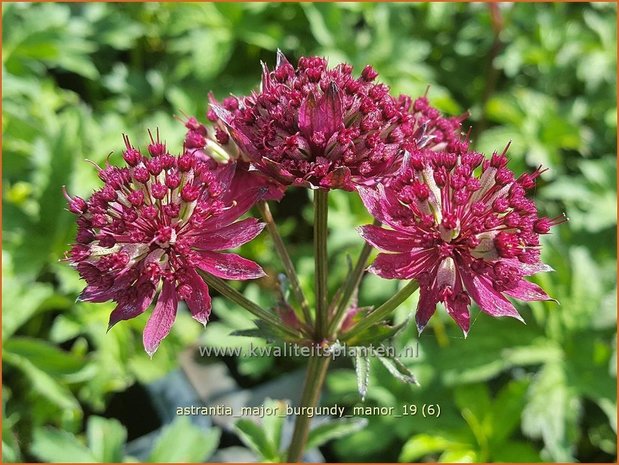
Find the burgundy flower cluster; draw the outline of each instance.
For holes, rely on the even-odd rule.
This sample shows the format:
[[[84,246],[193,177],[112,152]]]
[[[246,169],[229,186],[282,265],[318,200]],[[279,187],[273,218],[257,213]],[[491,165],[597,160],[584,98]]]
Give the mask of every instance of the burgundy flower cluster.
[[[469,307],[473,300],[489,315],[521,318],[506,296],[524,300],[549,300],[543,290],[523,277],[551,269],[540,261],[539,236],[563,220],[539,217],[535,203],[526,196],[542,170],[516,177],[508,168],[505,153],[488,158],[469,150],[467,137],[461,135],[462,118],[445,118],[422,97],[392,96],[388,87],[376,81],[377,72],[369,65],[355,78],[351,66],[344,63],[330,69],[325,58],[305,57],[295,67],[279,52],[276,67],[271,71],[264,64],[260,90],[243,97],[228,97],[219,102],[212,97],[208,117],[215,127],[211,131],[192,117],[185,121],[187,132],[181,154],[172,155],[158,137],[151,139],[146,156],[125,137],[124,167],[107,166],[98,172],[105,186],[94,192],[88,200],[67,196],[70,211],[77,215],[78,236],[68,258],[88,284],[79,299],[94,302],[115,301],[117,305],[110,317],[110,325],[139,315],[157,300],[144,331],[144,348],[152,355],[173,324],[180,299],[184,301],[195,319],[206,325],[211,309],[209,289],[200,273],[226,279],[254,279],[264,275],[259,265],[232,253],[222,253],[254,239],[265,226],[253,218],[238,220],[259,200],[280,200],[288,186],[357,191],[369,211],[383,226],[364,226],[359,230],[365,240],[381,251],[369,270],[387,279],[417,279],[422,290],[416,317],[421,332],[440,301],[465,333],[469,330]]]
[[[127,167],[108,166],[98,171],[104,187],[94,192],[88,201],[67,195],[70,211],[77,215],[77,238],[68,258],[88,285],[78,299],[93,302],[115,301],[117,305],[110,316],[110,327],[119,321],[133,318],[143,313],[152,302],[159,287],[160,291],[156,304],[144,330],[144,347],[151,356],[168,333],[175,319],[179,300],[185,301],[194,319],[203,324],[207,323],[211,309],[209,290],[198,270],[225,279],[241,280],[259,278],[265,274],[260,266],[235,254],[220,252],[243,245],[261,233],[264,225],[253,218],[236,221],[266,194],[266,187],[256,178],[236,173],[233,165],[218,165],[211,160],[202,160],[188,150],[180,155],[172,155],[157,138],[148,145],[148,156],[144,155],[125,138],[126,148],[122,154]]]
[[[391,96],[386,85],[375,82],[378,73],[370,66],[365,66],[359,78],[353,78],[351,65],[341,64],[330,70],[326,59],[317,57],[302,57],[295,69],[283,55],[279,52],[276,68],[271,72],[264,64],[260,91],[243,98],[229,97],[220,104],[215,101],[211,106],[210,118],[223,123],[229,132],[218,129],[219,141],[227,144],[229,134],[256,169],[286,185],[302,186],[314,188],[353,190],[356,185],[373,185],[396,171],[402,159],[403,149],[435,148],[459,151],[467,146],[458,135],[461,120],[443,118],[423,97],[413,102],[405,95],[397,99]]]
[[[369,212],[390,229],[369,225],[361,227],[360,233],[370,244],[384,252],[380,253],[369,270],[383,278],[416,279],[420,286],[420,298],[416,315],[417,326],[421,332],[434,312],[438,302],[444,303],[446,310],[467,335],[470,324],[469,306],[472,298],[483,311],[492,316],[507,316],[522,319],[505,295],[526,301],[551,299],[540,287],[523,278],[535,273],[552,269],[540,261],[540,235],[548,233],[551,227],[564,219],[539,217],[535,203],[526,197],[526,192],[534,188],[541,170],[517,177],[506,167],[508,160],[505,154],[494,154],[489,160],[479,153],[469,152],[458,155],[447,152],[415,151],[409,155],[402,168],[386,187],[379,185],[378,189],[360,188],[361,197]]]

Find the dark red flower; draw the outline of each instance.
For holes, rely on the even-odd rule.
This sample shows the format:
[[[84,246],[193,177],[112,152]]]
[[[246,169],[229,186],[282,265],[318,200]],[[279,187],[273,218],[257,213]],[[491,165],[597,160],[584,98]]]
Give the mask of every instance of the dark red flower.
[[[466,334],[469,329],[469,307],[472,299],[487,313],[493,316],[510,316],[521,320],[519,313],[505,296],[523,300],[549,300],[548,295],[537,285],[525,280],[525,276],[552,269],[540,261],[539,235],[549,232],[550,227],[564,221],[563,217],[552,219],[539,217],[535,203],[524,194],[533,187],[541,170],[516,178],[508,168],[506,154],[495,154],[489,160],[477,153],[469,152],[459,155],[443,152],[419,151],[412,154],[388,187],[379,184],[376,189],[362,188],[359,193],[371,214],[392,229],[370,225],[360,228],[360,232],[367,242],[388,253],[380,253],[369,270],[384,278],[417,279],[420,286],[420,298],[416,316],[419,331],[423,330],[439,302],[443,302],[449,314]]]
[[[462,115],[458,117],[445,117],[435,108],[430,105],[426,96],[420,97],[413,101],[410,97],[401,94],[399,101],[401,108],[409,114],[409,120],[412,127],[412,132],[406,136],[403,142],[403,148],[410,153],[421,150],[444,151],[459,154],[466,152],[468,148],[468,138],[461,134],[461,126],[468,113]]]
[[[175,319],[179,300],[184,300],[195,319],[203,324],[207,323],[212,308],[208,287],[198,273],[197,269],[221,278],[237,280],[254,279],[265,275],[260,265],[232,253],[221,253],[222,250],[235,248],[251,240],[260,233],[265,225],[252,218],[235,221],[266,194],[266,188],[245,179],[235,177],[235,164],[219,166],[209,160],[204,162],[187,149],[181,156],[171,155],[157,137],[148,147],[149,157],[145,156],[125,138],[126,150],[122,153],[127,166],[121,168],[109,165],[98,172],[105,186],[94,192],[88,200],[68,196],[69,210],[77,215],[77,240],[67,258],[88,284],[78,299],[93,302],[115,301],[117,305],[110,316],[110,327],[119,321],[133,318],[143,313],[152,302],[160,287],[159,297],[144,330],[144,347],[150,356],[156,351],[162,339],[168,334]]]
[[[211,104],[210,119],[222,121],[227,125],[229,133],[256,168],[286,185],[354,190],[355,185],[374,184],[383,177],[392,174],[398,167],[405,147],[426,147],[447,144],[451,138],[455,139],[454,128],[460,125],[443,118],[422,99],[413,103],[409,98],[393,99],[386,85],[373,82],[378,74],[369,66],[364,69],[360,78],[353,78],[351,65],[341,64],[332,69],[328,69],[326,59],[317,57],[302,57],[295,69],[279,51],[275,70],[269,71],[264,65],[260,91],[243,98],[229,97],[220,104]]]

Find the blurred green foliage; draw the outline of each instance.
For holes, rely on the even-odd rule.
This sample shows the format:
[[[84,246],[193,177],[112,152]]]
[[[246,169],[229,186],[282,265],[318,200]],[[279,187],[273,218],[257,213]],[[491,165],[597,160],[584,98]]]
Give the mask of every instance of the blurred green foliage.
[[[229,331],[249,325],[246,315],[232,305],[215,299],[216,320],[204,332],[184,313],[152,362],[141,349],[142,317],[105,332],[111,305],[73,303],[83,284],[60,259],[75,233],[60,187],[85,196],[98,184],[95,168],[82,160],[118,162],[123,131],[142,144],[148,128],[158,127],[172,147],[181,142],[184,128],[171,115],[205,113],[207,92],[244,94],[258,84],[260,59],[272,64],[277,47],[293,58],[314,53],[352,63],[357,70],[370,62],[396,93],[422,94],[429,84],[431,102],[450,115],[470,111],[474,147],[487,152],[502,150],[511,139],[510,158],[516,171],[543,165],[550,169],[534,194],[549,217],[565,211],[571,219],[545,240],[544,259],[557,271],[534,278],[562,305],[546,302],[519,306],[528,324],[489,318],[474,310],[472,331],[466,341],[444,314],[435,316],[420,339],[410,327],[393,341],[400,348],[419,342],[420,357],[403,360],[422,383],[419,389],[393,380],[382,365],[374,363],[366,405],[393,406],[439,404],[440,417],[369,417],[366,428],[331,443],[326,456],[335,460],[468,461],[615,461],[616,452],[616,8],[614,4],[509,4],[494,8],[484,4],[263,3],[185,4],[3,4],[3,316],[2,320],[3,372],[3,461],[44,460],[124,460],[125,426],[103,418],[112,394],[158,378],[176,367],[179,352],[200,339],[217,345]],[[356,255],[361,243],[353,228],[370,220],[356,196],[337,191],[330,196],[330,284],[332,292],[347,273],[346,254]],[[311,211],[306,192],[293,189],[274,211],[307,288],[312,287]],[[178,421],[161,438],[151,460],[200,461],[216,447],[218,434],[208,436]],[[330,372],[328,402],[360,405],[353,365]],[[255,384],[290,368],[276,359],[239,359],[238,372]],[[359,296],[363,305],[378,305],[393,293],[397,284],[368,276]],[[280,270],[265,236],[243,248],[275,277]],[[250,285],[247,295],[268,303],[273,282],[266,280]],[[416,305],[414,296],[397,313],[402,322]],[[165,441],[179,447],[175,456],[166,455]]]

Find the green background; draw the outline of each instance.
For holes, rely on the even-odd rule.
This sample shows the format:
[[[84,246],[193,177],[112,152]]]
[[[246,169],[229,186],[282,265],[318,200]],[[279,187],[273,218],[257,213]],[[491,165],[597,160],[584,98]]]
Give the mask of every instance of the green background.
[[[293,59],[310,54],[326,55],[332,63],[350,61],[358,72],[370,62],[394,92],[420,96],[430,84],[430,102],[450,115],[470,110],[474,148],[485,152],[500,151],[510,139],[511,166],[517,173],[541,164],[549,169],[534,194],[541,211],[552,217],[565,211],[571,220],[545,237],[543,259],[557,271],[533,278],[561,303],[517,304],[527,323],[493,319],[473,308],[471,330],[467,341],[441,310],[418,340],[413,326],[395,339],[398,348],[419,343],[420,357],[403,360],[422,382],[419,388],[398,383],[380,364],[373,365],[366,405],[439,404],[440,418],[370,417],[366,428],[335,440],[322,449],[327,459],[345,461],[615,461],[616,449],[616,7],[612,4],[505,4],[497,11],[484,4],[4,4],[3,9],[3,298],[2,338],[3,461],[123,461],[125,440],[138,436],[131,426],[113,418],[112,399],[158,379],[178,367],[178,354],[192,344],[230,345],[229,330],[251,326],[243,310],[216,298],[213,318],[205,331],[184,313],[152,361],[140,346],[146,315],[104,332],[112,304],[74,303],[83,284],[67,265],[59,261],[76,233],[60,189],[65,184],[72,194],[86,195],[99,185],[95,169],[83,160],[119,162],[123,132],[144,146],[147,128],[158,128],[171,146],[180,148],[184,129],[172,115],[195,114],[203,120],[208,90],[221,98],[231,93],[243,94],[258,85],[260,59],[273,66],[277,47]],[[335,192],[330,197],[330,284],[332,292],[347,273],[346,254],[356,255],[362,243],[353,228],[371,220],[354,194]],[[293,189],[274,211],[308,291],[312,284],[311,209],[306,191]],[[180,420],[168,427],[149,457],[152,461],[201,461],[216,449],[220,431],[205,431]],[[300,366],[302,362],[267,359],[228,360],[240,383],[251,388]],[[324,404],[361,405],[351,362],[342,362],[330,371]],[[368,277],[360,293],[361,305],[378,305],[395,292],[398,283]],[[281,271],[265,233],[241,251],[262,264],[272,277]],[[269,305],[271,281],[241,285],[247,295]],[[396,313],[401,322],[417,305],[413,296]]]

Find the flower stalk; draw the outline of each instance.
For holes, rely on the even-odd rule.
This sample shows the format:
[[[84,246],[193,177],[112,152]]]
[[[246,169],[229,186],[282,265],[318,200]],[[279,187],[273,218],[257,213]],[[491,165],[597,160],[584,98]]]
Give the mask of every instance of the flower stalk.
[[[234,302],[251,313],[251,314],[268,323],[292,337],[297,338],[298,334],[294,331],[283,324],[277,317],[261,308],[261,307],[246,298],[243,294],[232,287],[226,282],[221,279],[206,273],[200,273],[206,283],[225,297]]]
[[[419,288],[418,281],[411,281],[388,300],[364,318],[352,329],[343,336],[344,341],[351,339],[366,330],[375,324],[378,323],[390,315],[390,313],[400,305]]]
[[[331,358],[327,356],[315,355],[309,359],[306,377],[300,402],[301,407],[315,407],[318,403],[328,368]],[[296,420],[293,435],[288,453],[287,462],[300,462],[307,440],[311,422],[311,417],[307,415],[299,415]]]
[[[305,297],[292,261],[290,256],[275,223],[269,207],[267,201],[261,201],[256,204],[259,211],[266,224],[266,227],[273,241],[274,246],[282,262],[286,275],[290,282],[293,293],[302,310],[304,318],[306,323],[311,323],[312,319],[308,303]]]
[[[314,191],[314,228],[315,272],[316,308],[316,335],[318,342],[327,336],[328,324],[328,289],[327,285],[328,269],[327,242],[328,228],[327,229],[328,209],[328,190],[318,189]]]
[[[368,243],[365,243],[354,268],[343,285],[339,294],[339,300],[334,299],[331,307],[337,305],[335,312],[330,322],[328,332],[331,336],[337,331],[343,320],[346,314],[350,300],[354,292],[360,285],[363,274],[366,269],[367,262],[372,250],[372,246]],[[381,221],[375,220],[374,225],[379,226]]]

